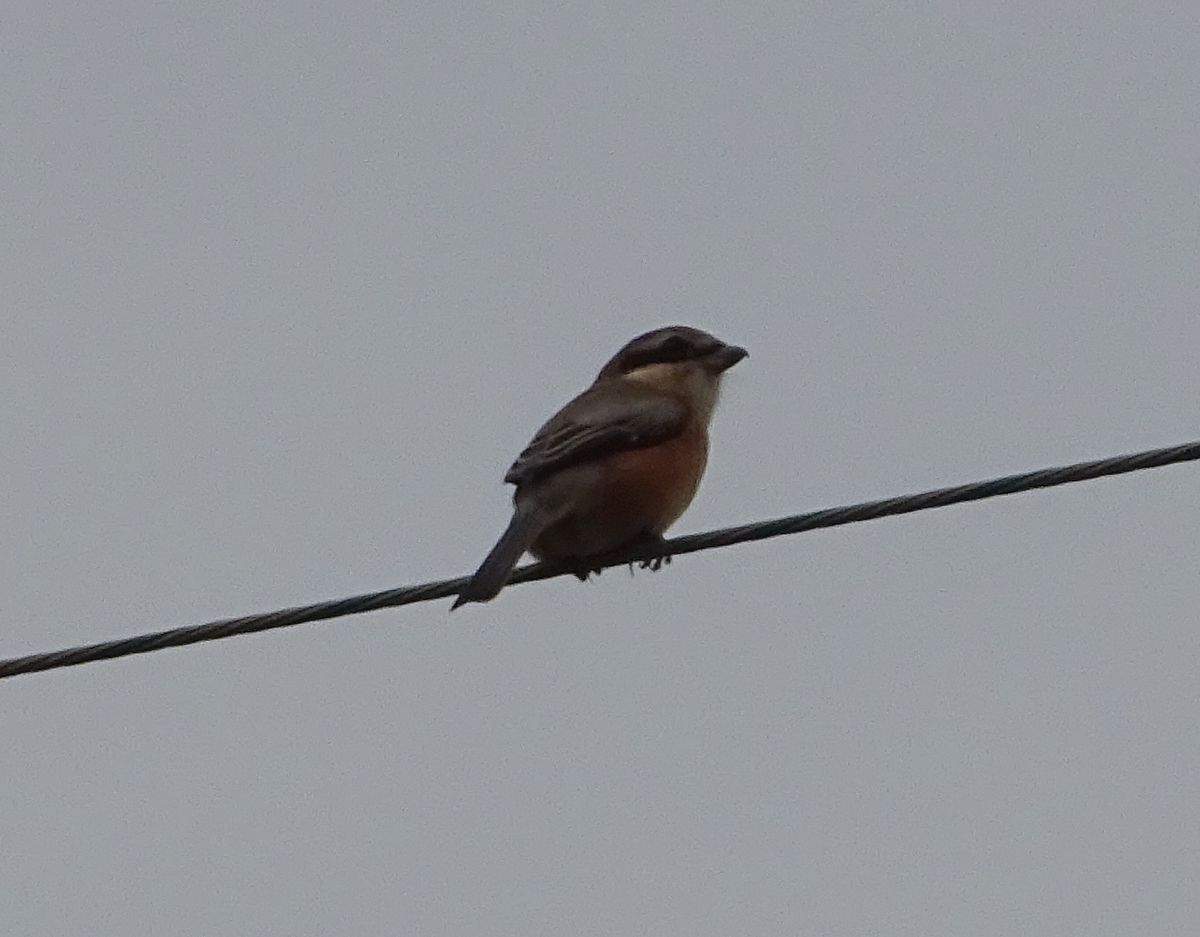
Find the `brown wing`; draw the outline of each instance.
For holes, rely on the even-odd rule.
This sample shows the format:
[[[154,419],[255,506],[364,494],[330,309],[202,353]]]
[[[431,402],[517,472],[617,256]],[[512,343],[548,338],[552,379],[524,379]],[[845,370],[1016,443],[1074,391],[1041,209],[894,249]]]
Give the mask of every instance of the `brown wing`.
[[[686,426],[688,415],[687,406],[680,400],[634,382],[622,381],[603,381],[592,386],[565,406],[539,429],[532,440],[506,473],[505,481],[519,485],[567,467],[614,452],[650,446],[676,436]]]

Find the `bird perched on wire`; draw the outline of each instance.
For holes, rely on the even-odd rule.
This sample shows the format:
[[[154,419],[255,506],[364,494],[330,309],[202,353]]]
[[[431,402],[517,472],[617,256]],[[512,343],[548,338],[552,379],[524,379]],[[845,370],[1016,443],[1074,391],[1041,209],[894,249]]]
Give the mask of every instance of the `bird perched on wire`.
[[[708,430],[724,372],[747,356],[746,349],[726,343],[699,329],[672,325],[642,334],[628,342],[604,366],[593,383],[554,415],[539,430],[505,475],[505,481],[516,485],[512,521],[451,607],[491,600],[505,585],[522,554],[530,551],[537,559],[566,563],[583,580],[592,569],[588,560],[616,550],[661,542],[663,532],[689,507],[708,461]],[[656,570],[662,561],[645,564]]]

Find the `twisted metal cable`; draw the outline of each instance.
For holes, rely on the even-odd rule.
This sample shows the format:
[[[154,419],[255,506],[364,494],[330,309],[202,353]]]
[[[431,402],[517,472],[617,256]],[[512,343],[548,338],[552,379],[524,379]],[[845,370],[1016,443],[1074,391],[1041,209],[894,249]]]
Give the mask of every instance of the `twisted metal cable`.
[[[957,486],[828,509],[675,538],[649,549],[603,557],[595,565],[601,568],[671,556],[908,513],[1200,459],[1200,440],[1181,445],[1013,475]],[[470,577],[459,577],[269,612],[145,634],[132,637],[0,661],[0,679],[20,675],[318,621],[457,595]],[[570,572],[559,564],[537,563],[516,569],[510,585],[542,580]]]

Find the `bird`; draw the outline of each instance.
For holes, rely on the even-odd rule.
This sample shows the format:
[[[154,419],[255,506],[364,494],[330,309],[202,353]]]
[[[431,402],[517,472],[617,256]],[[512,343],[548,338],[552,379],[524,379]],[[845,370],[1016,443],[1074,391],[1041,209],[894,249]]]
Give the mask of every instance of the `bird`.
[[[507,528],[458,595],[451,610],[468,603],[490,601],[505,586],[521,556],[528,550],[536,559],[561,563],[582,580],[598,570],[594,558],[614,551],[661,544],[663,533],[685,512],[696,492],[708,460],[708,432],[724,373],[749,355],[745,348],[726,343],[695,327],[673,325],[648,331],[630,340],[606,362],[593,382],[542,425],[505,474],[504,481],[515,485],[512,516]],[[657,571],[661,558],[642,565]]]

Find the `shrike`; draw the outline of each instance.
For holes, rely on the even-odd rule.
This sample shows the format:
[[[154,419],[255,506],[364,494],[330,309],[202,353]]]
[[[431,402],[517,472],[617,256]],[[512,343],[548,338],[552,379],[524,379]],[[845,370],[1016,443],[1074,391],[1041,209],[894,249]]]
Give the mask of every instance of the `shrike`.
[[[491,600],[502,588],[525,551],[539,559],[566,563],[583,579],[592,568],[588,560],[616,550],[659,542],[665,530],[681,516],[695,495],[708,458],[708,431],[724,372],[747,356],[747,351],[692,327],[673,326],[650,331],[631,340],[604,365],[594,382],[547,421],[509,469],[504,480],[515,485],[513,516],[509,525],[451,607]]]

